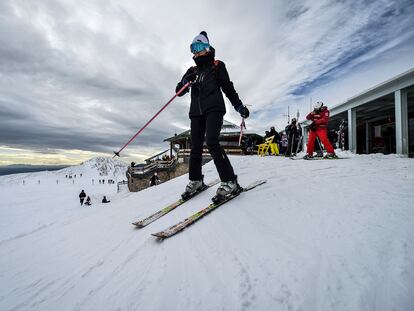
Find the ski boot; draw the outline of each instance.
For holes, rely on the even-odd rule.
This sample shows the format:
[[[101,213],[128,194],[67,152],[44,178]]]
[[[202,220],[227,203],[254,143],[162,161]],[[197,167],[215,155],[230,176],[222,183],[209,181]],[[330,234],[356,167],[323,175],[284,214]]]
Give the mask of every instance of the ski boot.
[[[336,159],[339,157],[334,153],[327,153],[324,158],[327,159]]]
[[[302,158],[305,160],[312,160],[314,157],[315,156],[307,154]]]
[[[201,180],[190,180],[190,181],[187,185],[185,191],[181,196],[183,200],[187,200],[198,192],[204,189],[206,186],[203,181],[203,177]]]
[[[216,194],[212,199],[213,203],[217,204],[225,200],[229,197],[236,194],[240,193],[243,189],[238,183],[237,180],[237,176],[234,177],[236,178],[232,181],[222,182],[221,183],[216,192]]]

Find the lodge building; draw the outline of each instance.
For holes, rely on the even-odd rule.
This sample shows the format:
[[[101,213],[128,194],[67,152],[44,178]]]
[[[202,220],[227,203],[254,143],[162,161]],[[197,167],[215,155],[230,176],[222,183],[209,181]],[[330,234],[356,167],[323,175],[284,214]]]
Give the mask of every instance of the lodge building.
[[[394,153],[400,154],[412,157],[414,156],[414,68],[352,97],[344,102],[329,108],[330,112],[330,117],[329,130],[337,130],[343,121],[347,124],[346,139],[346,149],[358,154],[381,153],[387,154]],[[304,145],[306,147],[308,127],[302,126]]]

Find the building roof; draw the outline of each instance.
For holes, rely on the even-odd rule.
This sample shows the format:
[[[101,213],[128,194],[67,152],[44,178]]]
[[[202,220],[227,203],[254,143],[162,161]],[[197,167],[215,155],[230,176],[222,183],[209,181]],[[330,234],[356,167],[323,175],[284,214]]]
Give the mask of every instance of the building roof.
[[[393,93],[398,90],[414,85],[414,68],[413,68],[405,72],[381,83],[358,94],[348,99],[344,102],[334,106],[330,108],[330,112],[331,116],[337,115],[350,109],[375,100],[389,94]]]
[[[220,136],[224,136],[228,137],[231,136],[236,136],[240,135],[240,126],[226,120],[223,120],[223,125],[220,134]],[[164,139],[164,141],[172,142],[174,141],[181,140],[186,138],[190,138],[191,134],[191,130],[187,130],[185,131],[168,138]],[[244,131],[244,134],[253,135],[257,135],[257,134]]]

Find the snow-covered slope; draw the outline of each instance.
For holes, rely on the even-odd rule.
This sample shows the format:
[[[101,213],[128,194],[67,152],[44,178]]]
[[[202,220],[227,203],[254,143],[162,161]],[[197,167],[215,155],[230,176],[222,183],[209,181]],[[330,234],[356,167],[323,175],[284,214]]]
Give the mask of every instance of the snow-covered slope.
[[[210,189],[144,229],[136,230],[130,223],[155,211],[177,198],[188,180],[184,176],[138,193],[116,192],[116,185],[91,185],[90,177],[57,183],[48,173],[36,173],[35,182],[17,183],[12,175],[0,179],[0,220],[0,310],[308,310],[414,310],[414,160],[394,156],[355,156],[344,154],[349,159],[325,161],[292,161],[285,158],[231,157],[241,185],[266,177],[268,183],[228,203],[176,236],[161,243],[149,235],[170,225],[207,205],[215,189]],[[108,192],[112,203],[104,205],[95,200],[90,208],[80,207],[77,196],[82,187],[94,198]],[[204,167],[206,181],[217,177],[213,162]]]
[[[39,180],[47,183],[50,182],[67,182],[81,184],[91,182],[93,178],[96,183],[100,179],[119,181],[126,179],[126,172],[128,165],[121,161],[107,157],[95,157],[79,165],[69,167],[55,171],[47,171],[32,173],[24,173],[2,176],[0,176],[0,186],[22,184],[39,183]],[[82,174],[83,180],[80,179]]]

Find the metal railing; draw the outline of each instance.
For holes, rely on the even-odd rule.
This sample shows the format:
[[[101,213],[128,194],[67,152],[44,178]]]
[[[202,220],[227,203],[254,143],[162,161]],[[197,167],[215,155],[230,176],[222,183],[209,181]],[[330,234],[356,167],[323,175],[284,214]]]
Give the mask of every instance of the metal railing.
[[[121,181],[117,183],[117,191],[119,194],[121,186],[123,185],[127,185],[128,183],[128,181]]]
[[[128,172],[132,175],[138,175],[143,176],[151,173],[154,171],[156,171],[171,170],[175,168],[178,162],[176,158],[173,159],[169,161],[166,161],[158,160],[144,166],[140,166],[128,167]]]

